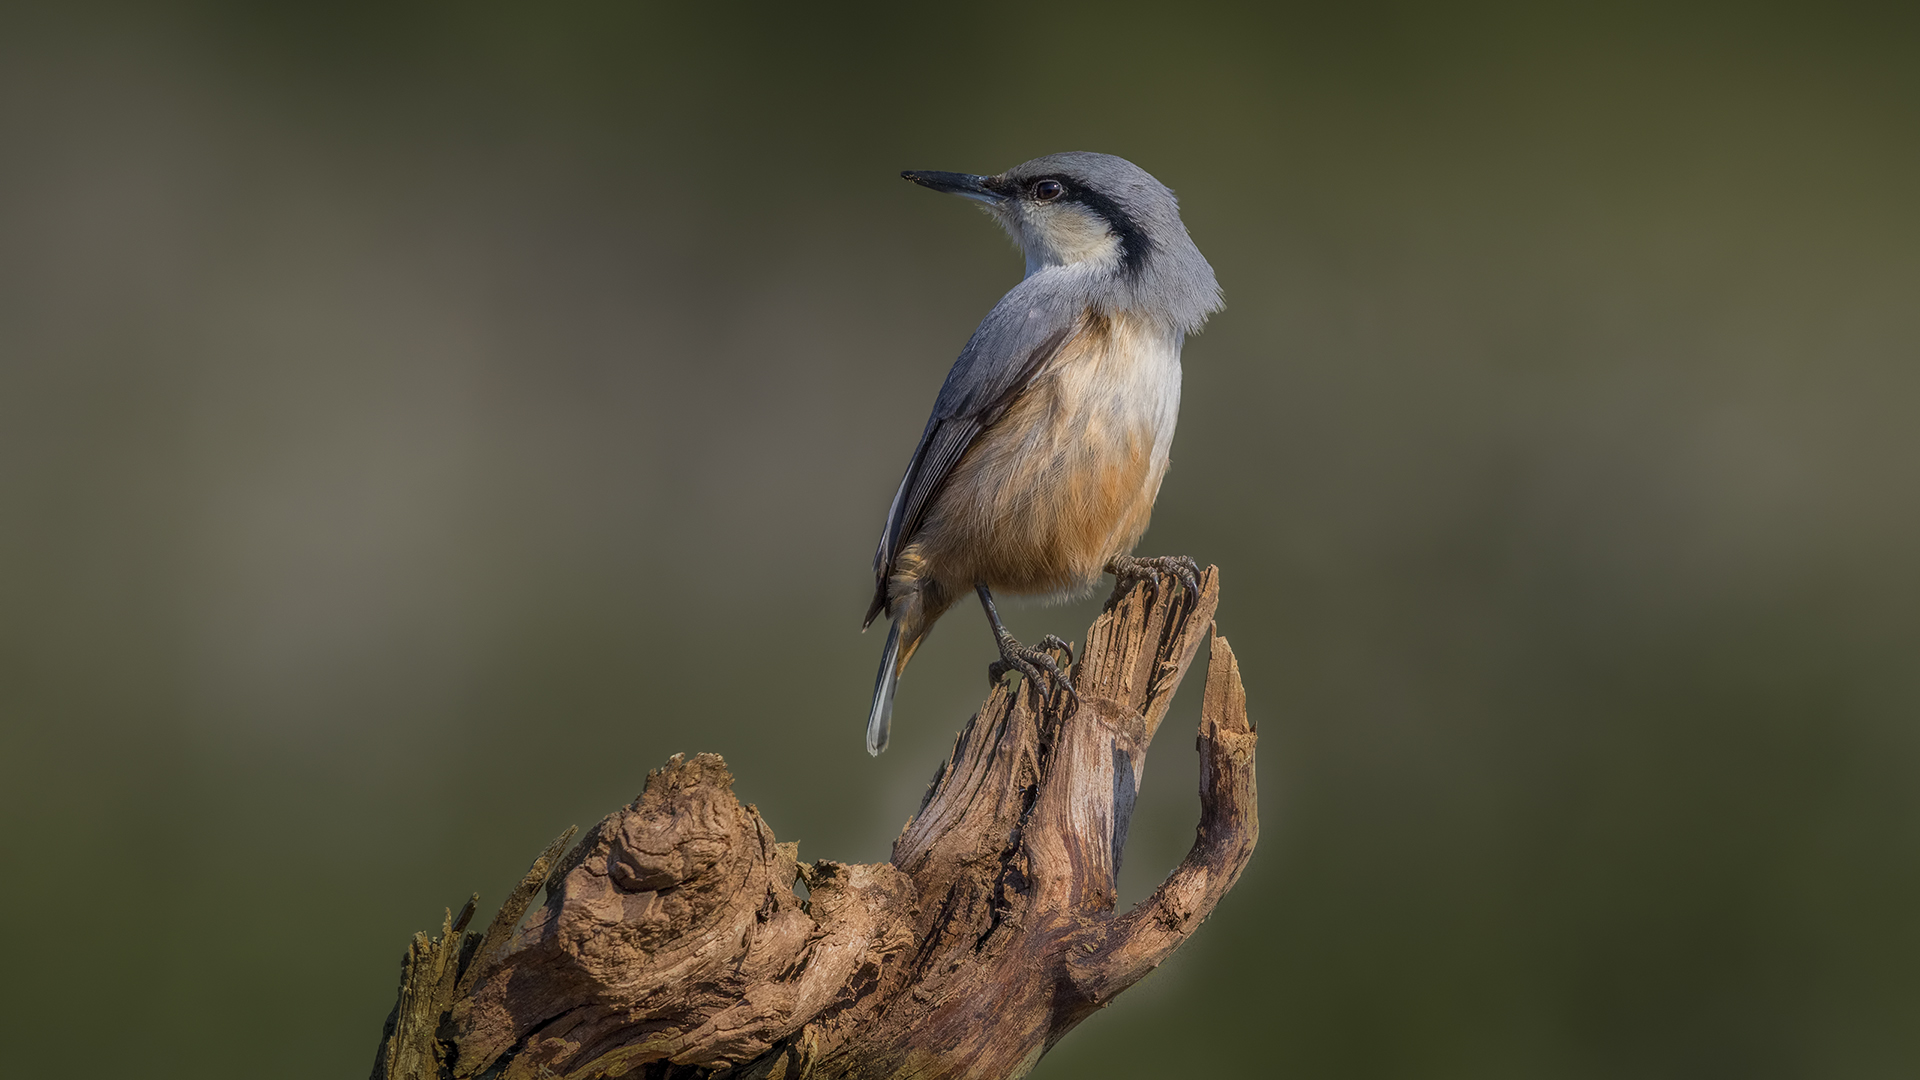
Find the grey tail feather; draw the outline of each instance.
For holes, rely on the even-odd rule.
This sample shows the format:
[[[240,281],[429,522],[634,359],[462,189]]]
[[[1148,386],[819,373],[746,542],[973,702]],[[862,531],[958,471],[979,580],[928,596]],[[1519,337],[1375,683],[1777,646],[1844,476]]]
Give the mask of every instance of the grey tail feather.
[[[874,696],[866,731],[866,746],[870,755],[877,756],[888,747],[897,677],[897,661],[900,644],[901,620],[895,619],[891,625],[876,682]]]

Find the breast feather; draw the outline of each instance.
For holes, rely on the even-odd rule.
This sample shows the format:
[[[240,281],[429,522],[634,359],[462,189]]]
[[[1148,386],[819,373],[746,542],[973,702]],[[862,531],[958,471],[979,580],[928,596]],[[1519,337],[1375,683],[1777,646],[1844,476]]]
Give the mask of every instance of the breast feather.
[[[1092,319],[966,453],[933,510],[918,546],[941,575],[1019,593],[1073,595],[1096,583],[1109,556],[1127,551],[1144,531],[1167,463],[1180,388],[1177,340],[1125,319]]]

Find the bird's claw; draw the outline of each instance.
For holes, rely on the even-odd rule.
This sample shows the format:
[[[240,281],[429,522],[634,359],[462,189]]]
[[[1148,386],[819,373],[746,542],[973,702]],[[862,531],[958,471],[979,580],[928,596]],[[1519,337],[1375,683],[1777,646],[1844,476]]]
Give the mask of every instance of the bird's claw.
[[[1040,640],[1038,647],[1025,646],[1009,635],[1000,638],[1001,659],[991,664],[988,672],[990,685],[998,685],[1009,672],[1018,672],[1025,678],[1029,686],[1038,689],[1048,687],[1045,696],[1050,703],[1059,691],[1064,691],[1068,698],[1077,703],[1078,697],[1068,672],[1074,660],[1070,643],[1050,633]],[[1066,663],[1064,667],[1052,654],[1056,650],[1066,653]]]
[[[1191,598],[1197,599],[1200,594],[1200,569],[1196,561],[1187,556],[1160,556],[1139,558],[1124,555],[1115,557],[1104,568],[1116,578],[1115,589],[1107,604],[1110,609],[1127,595],[1137,583],[1147,582],[1155,594],[1160,590],[1163,576],[1173,577],[1183,585]]]

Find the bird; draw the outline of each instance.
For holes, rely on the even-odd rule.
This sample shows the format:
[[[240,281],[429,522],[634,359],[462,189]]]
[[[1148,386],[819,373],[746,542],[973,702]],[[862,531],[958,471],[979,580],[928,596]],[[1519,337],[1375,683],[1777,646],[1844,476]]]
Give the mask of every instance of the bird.
[[[874,560],[876,588],[863,629],[884,613],[890,623],[866,729],[866,750],[877,757],[888,746],[895,693],[900,676],[938,618],[971,588],[981,601],[1001,655],[988,669],[991,684],[1017,670],[1036,689],[1045,681],[1073,696],[1072,682],[1050,651],[1071,649],[1053,634],[1029,648],[1009,634],[996,611],[992,590],[1061,600],[1091,592],[1104,572],[1116,575],[1116,592],[1168,574],[1197,594],[1198,567],[1188,556],[1132,557],[1145,530],[1168,464],[1180,401],[1182,344],[1224,305],[1214,272],[1189,235],[1173,192],[1133,162],[1103,153],[1067,152],[1038,157],[994,176],[908,169],[901,178],[930,189],[976,201],[1008,231],[1025,256],[1025,275],[985,316],[950,369],[888,511]]]

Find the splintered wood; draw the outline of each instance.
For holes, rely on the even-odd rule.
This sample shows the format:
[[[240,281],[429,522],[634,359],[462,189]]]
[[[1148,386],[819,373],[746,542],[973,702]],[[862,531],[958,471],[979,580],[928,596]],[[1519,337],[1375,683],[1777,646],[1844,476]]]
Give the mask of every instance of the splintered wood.
[[[1197,597],[1172,584],[1137,587],[1097,619],[1075,674],[1079,705],[999,686],[966,726],[887,865],[797,864],[797,845],[779,843],[755,809],[736,800],[726,765],[717,755],[678,756],[648,776],[644,792],[561,855],[572,829],[540,856],[485,934],[464,932],[472,902],[433,939],[416,934],[376,1060],[373,1080],[635,1077],[651,1080],[877,1080],[889,1078],[996,1080],[1024,1075],[1068,1031],[1161,963],[1208,915],[1246,867],[1258,835],[1252,730],[1236,661],[1225,639],[1213,635],[1199,729],[1202,817],[1191,852],[1148,900],[1116,914],[1115,879],[1148,748],[1187,669],[1210,632],[1218,598],[1218,571],[1209,567]],[[518,925],[542,884],[546,902]]]

